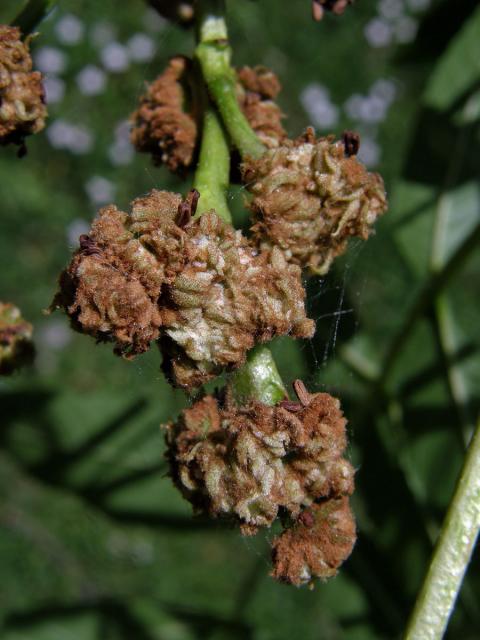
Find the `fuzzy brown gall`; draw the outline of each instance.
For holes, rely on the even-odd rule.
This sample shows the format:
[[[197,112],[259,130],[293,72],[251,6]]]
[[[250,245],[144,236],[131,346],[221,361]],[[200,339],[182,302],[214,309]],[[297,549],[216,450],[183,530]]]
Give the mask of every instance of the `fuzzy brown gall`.
[[[19,309],[11,303],[6,303],[0,302],[0,375],[9,375],[22,366],[29,363],[33,359],[34,351],[32,340],[32,325],[24,320]]]
[[[311,582],[313,578],[326,579],[335,576],[340,566],[350,555],[356,540],[356,529],[354,517],[350,508],[348,496],[331,498],[312,505],[302,513],[294,524],[274,539],[272,547],[273,577],[283,582],[297,586]]]
[[[280,83],[276,75],[266,67],[257,66],[255,67],[243,67],[237,71],[238,84],[237,89],[238,101],[250,125],[262,143],[268,148],[277,147],[287,135],[281,123],[284,116],[279,107],[274,101],[281,89]]]
[[[300,403],[300,409],[292,412],[283,405],[269,406],[253,400],[242,406],[236,406],[228,392],[223,399],[207,396],[182,412],[177,422],[167,425],[167,454],[175,483],[197,512],[205,512],[214,517],[228,517],[239,523],[244,534],[254,534],[258,527],[271,525],[281,509],[295,519],[303,513],[303,522],[309,519],[304,510],[321,500],[351,495],[354,487],[354,471],[350,463],[343,457],[346,446],[346,421],[341,411],[339,401],[326,393],[308,394],[308,404]]]
[[[138,108],[131,116],[132,125],[131,140],[138,151],[151,154],[155,164],[166,164],[172,172],[181,172],[191,165],[197,140],[197,125],[189,85],[189,69],[191,62],[186,58],[179,56],[171,59],[165,71],[152,83],[147,86],[147,91],[140,99]]]
[[[77,330],[91,335],[99,341],[113,341],[117,353],[130,358],[145,351],[158,339],[164,356],[164,367],[174,384],[186,388],[195,387],[218,374],[224,367],[231,368],[244,363],[248,348],[279,335],[288,334],[294,337],[312,337],[315,324],[305,316],[304,293],[298,267],[288,264],[276,248],[258,253],[239,232],[223,221],[213,211],[192,219],[199,195],[194,189],[184,201],[179,194],[155,190],[146,196],[133,201],[130,214],[110,205],[101,210],[89,233],[80,238],[80,247],[60,279],[60,288],[52,307],[65,309]]]
[[[23,145],[26,136],[37,133],[44,128],[47,114],[45,103],[45,97],[41,73],[32,71],[32,61],[29,50],[28,41],[22,42],[19,28],[4,25],[0,25],[0,145],[13,144]]]
[[[253,197],[249,205],[255,220],[252,230],[253,236],[260,248],[279,247],[288,261],[308,269],[310,273],[322,275],[328,271],[334,259],[346,250],[348,241],[353,235],[366,240],[372,232],[375,220],[387,210],[386,195],[382,179],[378,174],[368,172],[355,156],[359,145],[359,137],[351,132],[346,133],[343,140],[335,142],[333,136],[316,139],[312,129],[307,129],[306,134],[295,140],[284,139],[278,148],[267,150],[259,160],[246,160],[243,165],[243,180]]]

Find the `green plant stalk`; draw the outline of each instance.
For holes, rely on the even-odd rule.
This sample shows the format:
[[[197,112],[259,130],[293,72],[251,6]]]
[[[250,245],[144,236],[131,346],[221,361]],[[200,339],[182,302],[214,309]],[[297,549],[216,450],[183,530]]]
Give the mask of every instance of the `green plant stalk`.
[[[454,605],[479,532],[480,524],[480,420],[471,441],[453,498],[451,502],[422,588],[418,597],[404,636],[405,640],[440,640],[443,636]]]
[[[265,152],[265,148],[256,135],[242,112],[238,103],[236,92],[236,78],[235,73],[230,64],[231,56],[231,51],[228,41],[228,34],[224,16],[224,2],[219,0],[204,0],[199,2],[200,15],[198,25],[198,44],[195,53],[201,67],[204,78],[210,94],[216,105],[233,143],[240,153],[242,158],[258,158]]]
[[[200,194],[196,217],[198,217],[207,211],[214,209],[218,216],[230,224],[232,219],[226,196],[228,190],[230,166],[230,155],[223,129],[215,112],[212,108],[207,108],[204,115],[201,147],[199,160],[194,180],[194,186]]]
[[[251,350],[248,355],[246,363],[231,376],[228,382],[233,392],[235,400],[240,404],[242,404],[249,399],[255,399],[267,405],[274,405],[284,399],[289,398],[275,363],[272,353],[266,346],[260,345]]]
[[[11,24],[20,28],[24,36],[32,32],[36,27],[53,9],[59,0],[30,0],[24,8],[16,17]]]

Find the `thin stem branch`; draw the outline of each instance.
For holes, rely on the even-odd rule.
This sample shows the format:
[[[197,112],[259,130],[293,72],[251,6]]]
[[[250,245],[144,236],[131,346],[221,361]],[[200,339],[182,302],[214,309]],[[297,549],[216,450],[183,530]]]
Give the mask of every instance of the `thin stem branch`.
[[[442,638],[452,611],[477,538],[480,525],[480,422],[479,422],[468,451],[453,499],[450,504],[430,566],[407,628],[404,640],[438,640]]]
[[[229,383],[233,391],[234,397],[239,404],[253,398],[267,405],[273,405],[288,397],[287,392],[277,368],[271,352],[267,347],[260,345],[251,350],[248,355],[246,363],[230,377]]]
[[[201,0],[199,4],[200,16],[199,20],[198,33],[199,42],[195,54],[199,62],[210,94],[216,105],[231,139],[243,158],[258,158],[265,152],[265,148],[259,140],[244,115],[238,103],[236,92],[236,78],[235,73],[230,64],[231,56],[231,51],[228,41],[228,34],[224,16],[224,3],[219,0]]]
[[[36,27],[53,9],[59,0],[30,0],[28,3],[12,22],[11,24],[20,28],[23,35],[27,35],[33,31]]]
[[[203,213],[212,209],[226,222],[231,223],[231,216],[226,197],[229,182],[230,160],[230,155],[223,129],[216,114],[212,108],[207,108],[204,115],[202,140],[199,161],[194,180],[194,186],[200,194],[199,205],[197,209],[197,217]]]

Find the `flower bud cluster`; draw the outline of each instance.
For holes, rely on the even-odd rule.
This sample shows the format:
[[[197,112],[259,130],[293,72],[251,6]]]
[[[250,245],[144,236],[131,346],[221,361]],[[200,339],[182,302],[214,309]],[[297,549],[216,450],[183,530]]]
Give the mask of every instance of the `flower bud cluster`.
[[[42,83],[41,73],[32,71],[32,61],[29,51],[28,41],[22,42],[21,33],[18,28],[0,24],[0,144],[22,144],[26,136],[39,132],[44,126],[47,113],[45,105],[44,89]]]
[[[261,248],[276,246],[282,249],[287,260],[302,267],[308,268],[311,273],[323,275],[327,272],[334,258],[346,250],[348,239],[354,236],[367,239],[377,218],[386,211],[386,196],[382,179],[378,174],[368,172],[355,156],[358,146],[358,137],[346,133],[343,140],[335,142],[333,136],[316,139],[312,129],[308,129],[304,135],[295,140],[284,140],[279,148],[268,150],[257,160],[250,160],[243,165],[243,179],[253,198],[249,205],[256,221],[252,229],[254,238]]]
[[[6,375],[10,374],[17,369],[32,360],[34,354],[34,350],[32,342],[32,325],[24,320],[19,309],[11,303],[6,303],[0,302],[0,375]]]
[[[238,366],[244,362],[247,350],[256,344],[287,333],[295,337],[312,337],[315,324],[305,316],[304,295],[299,268],[286,262],[281,252],[275,248],[258,253],[241,234],[219,218],[213,211],[192,220],[199,193],[193,190],[185,202],[178,194],[155,190],[146,196],[133,201],[131,213],[126,213],[111,205],[102,209],[89,234],[81,237],[79,249],[60,278],[60,289],[52,306],[64,308],[78,330],[94,336],[98,341],[114,341],[118,353],[130,357],[146,351],[152,341],[162,338],[161,345],[164,355],[164,366],[175,384],[188,388],[197,386],[219,373],[222,368]]]

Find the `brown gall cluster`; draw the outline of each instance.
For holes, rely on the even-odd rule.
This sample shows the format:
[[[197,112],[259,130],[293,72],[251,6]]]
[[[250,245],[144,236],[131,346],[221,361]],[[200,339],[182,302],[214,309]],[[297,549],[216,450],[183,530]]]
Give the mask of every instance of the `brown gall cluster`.
[[[0,24],[0,145],[17,144],[23,146],[25,137],[38,132],[44,128],[47,113],[41,73],[32,71],[32,60],[30,55],[28,41],[21,41],[21,33],[18,28]]]
[[[34,355],[34,349],[32,341],[32,325],[24,320],[19,309],[11,303],[6,303],[0,302],[0,375],[9,375],[21,367],[31,362]]]
[[[172,172],[183,173],[192,166],[198,152],[201,109],[192,78],[192,62],[187,58],[179,56],[171,59],[165,71],[153,82],[147,86],[146,93],[140,98],[138,108],[131,116],[131,140],[137,151],[151,154],[153,161],[156,165],[165,164]],[[240,106],[251,126],[263,144],[268,148],[277,147],[286,134],[281,124],[283,115],[274,99],[280,90],[280,83],[273,72],[263,67],[244,67],[237,72],[237,96]]]
[[[309,394],[301,381],[294,384],[300,402],[285,401],[271,407],[252,399],[241,407],[235,404],[228,389],[222,398],[206,396],[181,414],[177,422],[167,425],[167,453],[174,481],[196,512],[230,519],[239,524],[244,535],[254,535],[260,527],[270,527],[277,517],[294,522],[274,543],[274,576],[284,581],[299,585],[314,576],[327,578],[327,571],[314,558],[325,555],[331,576],[348,554],[345,547],[336,549],[336,563],[328,547],[327,539],[336,538],[333,529],[324,540],[319,527],[329,527],[329,523],[311,528],[309,554],[304,561],[309,571],[304,567],[296,574],[297,559],[287,559],[284,550],[287,538],[295,541],[290,550],[291,554],[300,554],[300,536],[295,533],[303,522],[308,524],[310,514],[322,512],[326,503],[348,505],[347,498],[354,490],[354,469],[343,456],[347,445],[345,420],[338,400],[325,393]],[[351,516],[350,551],[355,540],[354,523]]]
[[[213,211],[192,219],[199,193],[193,190],[185,201],[179,194],[154,190],[146,196],[133,201],[130,213],[120,211],[113,205],[102,208],[89,233],[80,238],[80,247],[60,279],[60,288],[52,307],[65,309],[75,328],[102,341],[114,342],[117,353],[130,358],[145,351],[158,339],[164,356],[164,368],[174,384],[186,388],[196,387],[219,373],[222,369],[240,366],[245,360],[246,352],[256,344],[286,333],[295,337],[312,337],[315,324],[305,316],[304,295],[299,268],[286,262],[281,251],[275,248],[259,252],[232,226],[222,221]]]
[[[243,164],[243,180],[253,197],[249,205],[254,217],[253,236],[259,247],[264,249],[273,246],[280,248],[288,261],[308,270],[312,274],[324,275],[329,269],[334,258],[345,252],[349,238],[356,236],[366,240],[371,233],[376,219],[385,212],[387,207],[386,196],[382,179],[378,174],[368,172],[355,156],[359,146],[359,136],[350,132],[345,132],[343,140],[335,142],[334,135],[316,139],[312,129],[307,129],[306,134],[295,140],[285,139],[279,148],[268,150],[257,160],[249,160]]]

